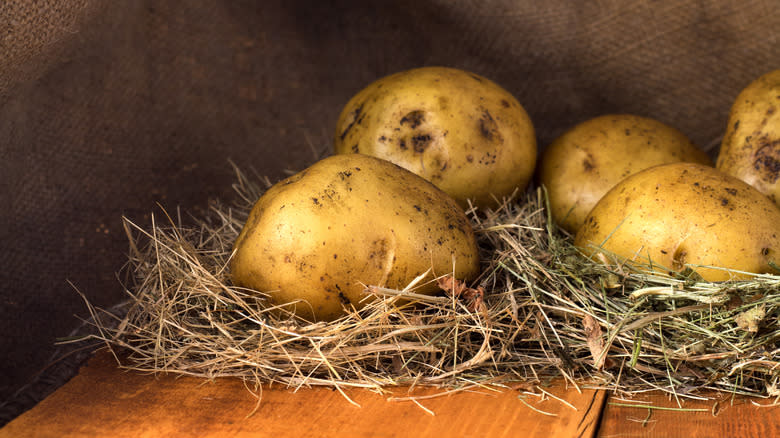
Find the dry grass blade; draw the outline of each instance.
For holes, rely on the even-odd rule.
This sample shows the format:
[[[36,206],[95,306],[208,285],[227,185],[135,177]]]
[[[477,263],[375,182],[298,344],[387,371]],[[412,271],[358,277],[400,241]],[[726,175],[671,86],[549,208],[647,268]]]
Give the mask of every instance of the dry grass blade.
[[[202,377],[237,376],[256,383],[279,382],[290,386],[325,385],[336,388],[359,387],[379,391],[394,385],[444,385],[453,390],[514,382],[544,382],[561,375],[573,384],[608,388],[624,396],[656,388],[689,398],[706,389],[768,398],[777,396],[776,384],[780,376],[780,276],[764,275],[740,282],[704,283],[691,276],[648,275],[617,264],[594,263],[582,257],[566,235],[555,228],[548,217],[544,192],[537,189],[492,211],[471,216],[480,240],[484,269],[476,285],[459,285],[444,277],[438,280],[452,293],[434,298],[415,294],[413,285],[401,291],[368,286],[365,293],[376,296],[366,308],[331,323],[310,323],[272,309],[262,294],[230,285],[228,267],[232,245],[252,204],[264,190],[237,171],[239,179],[235,186],[242,204],[234,208],[215,203],[208,217],[198,218],[196,226],[184,227],[169,218],[154,222],[151,230],[126,222],[131,248],[127,289],[131,301],[126,314],[117,318],[117,324],[101,326],[96,337],[123,353],[125,367],[147,371],[164,371]],[[95,318],[98,324],[111,319]]]

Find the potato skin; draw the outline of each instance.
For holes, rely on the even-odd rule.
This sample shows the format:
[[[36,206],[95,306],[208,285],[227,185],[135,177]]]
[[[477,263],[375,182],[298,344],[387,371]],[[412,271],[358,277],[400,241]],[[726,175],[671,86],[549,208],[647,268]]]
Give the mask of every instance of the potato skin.
[[[597,117],[578,124],[553,141],[544,151],[539,166],[539,180],[547,189],[552,216],[558,225],[569,232],[576,233],[587,215],[599,200],[616,184],[628,176],[644,169],[662,164],[677,162],[690,162],[711,165],[713,161],[680,131],[654,119],[626,114],[614,114]]]
[[[723,139],[716,164],[717,168],[748,183],[773,200],[775,204],[780,205],[780,70],[775,70],[760,77],[750,84],[739,94],[731,108],[727,130]]]
[[[479,207],[495,206],[493,195],[498,199],[511,194],[516,188],[525,189],[534,172],[537,155],[537,146],[532,122],[521,104],[506,90],[484,77],[458,69],[442,67],[424,67],[397,73],[377,80],[360,91],[348,101],[338,120],[334,139],[335,153],[363,153],[391,161],[425,178],[453,197],[465,208],[469,198]]]
[[[273,303],[281,305],[301,299],[309,303],[291,306],[298,315],[311,320],[333,320],[343,314],[342,303],[364,307],[364,285],[378,285],[401,289],[431,267],[437,275],[452,273],[461,280],[472,280],[479,272],[479,255],[474,232],[466,215],[453,199],[425,180],[389,162],[364,155],[350,154],[329,157],[274,185],[256,202],[234,246],[231,273],[234,284],[269,293]],[[438,289],[429,284],[417,292],[432,293]]]
[[[600,251],[595,248],[603,244],[603,249],[624,258],[646,264],[651,261],[655,271],[682,271],[688,264],[713,266],[754,273],[776,273],[769,264],[780,262],[780,210],[766,197],[744,182],[710,167],[691,163],[673,163],[644,170],[625,179],[608,192],[591,211],[575,238],[575,244],[592,257]],[[709,282],[746,278],[750,274],[733,274],[722,270],[689,266]]]

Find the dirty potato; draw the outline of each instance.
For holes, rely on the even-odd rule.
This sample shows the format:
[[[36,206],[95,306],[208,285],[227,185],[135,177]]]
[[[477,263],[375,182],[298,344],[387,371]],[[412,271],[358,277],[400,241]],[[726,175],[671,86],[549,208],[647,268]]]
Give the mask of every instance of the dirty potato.
[[[773,266],[780,264],[780,209],[753,187],[712,167],[689,163],[673,163],[654,167],[635,174],[620,182],[599,201],[587,217],[575,238],[575,245],[595,259],[602,258],[598,255],[601,251],[644,265],[650,265],[654,271],[682,271],[689,267],[708,281],[717,281],[746,278],[752,273],[779,273]],[[739,271],[732,272],[717,268]]]
[[[472,280],[479,272],[479,261],[476,240],[468,218],[453,199],[424,179],[387,161],[359,154],[331,156],[272,186],[255,204],[235,244],[231,267],[232,280],[236,285],[268,293],[275,304],[282,305],[307,319],[332,320],[343,314],[345,307],[362,308],[365,303],[364,287],[369,284],[401,289],[430,268],[436,275],[451,274],[462,280]],[[431,293],[438,289],[429,283],[416,292]]]
[[[731,109],[728,123],[716,164],[717,168],[748,183],[773,200],[775,204],[780,205],[780,70],[776,70],[760,77],[746,87],[737,97]]]
[[[624,178],[643,169],[662,164],[677,162],[692,162],[711,165],[709,157],[699,149],[679,130],[651,118],[625,114],[616,114],[597,117],[578,124],[559,137],[545,149],[539,164],[539,181],[547,188],[552,217],[560,227],[575,234],[588,213],[607,191]]]
[[[525,188],[534,173],[537,149],[533,126],[524,108],[508,91],[484,77],[458,69],[439,67],[425,67],[397,73],[375,81],[359,92],[346,104],[338,120],[334,141],[336,153],[363,153],[391,161],[427,179],[457,200],[465,208],[469,199],[479,207],[492,206],[515,190]]]

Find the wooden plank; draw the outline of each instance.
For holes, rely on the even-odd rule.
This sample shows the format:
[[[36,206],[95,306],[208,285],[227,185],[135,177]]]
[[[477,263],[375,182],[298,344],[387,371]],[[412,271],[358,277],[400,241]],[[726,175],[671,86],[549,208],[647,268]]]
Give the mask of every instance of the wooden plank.
[[[544,389],[572,404],[574,409],[553,398],[542,400],[535,396],[519,399],[520,391],[454,393],[419,401],[432,415],[411,401],[388,401],[388,397],[362,389],[345,391],[360,407],[350,404],[338,391],[322,388],[292,390],[276,386],[263,388],[261,403],[256,412],[249,416],[257,401],[238,379],[220,379],[210,382],[195,378],[145,374],[120,370],[107,352],[94,357],[72,380],[34,408],[0,429],[0,437],[62,437],[85,436],[141,437],[192,436],[342,437],[347,436],[396,437],[484,436],[499,437],[594,437],[605,397],[605,392],[589,390],[579,393],[560,385]],[[415,389],[414,395],[441,395],[441,389]],[[396,389],[393,396],[407,396],[407,389]],[[544,415],[528,406],[553,415]]]
[[[758,401],[739,397],[732,399],[728,394],[709,401],[681,399],[681,405],[662,393],[656,392],[639,397],[628,402],[610,397],[606,403],[598,435],[602,437],[683,437],[687,438],[732,437],[780,437],[780,406],[771,406],[773,401],[760,400],[762,406],[757,406]],[[636,406],[644,406],[672,409],[650,409]],[[632,407],[624,405],[637,405]]]

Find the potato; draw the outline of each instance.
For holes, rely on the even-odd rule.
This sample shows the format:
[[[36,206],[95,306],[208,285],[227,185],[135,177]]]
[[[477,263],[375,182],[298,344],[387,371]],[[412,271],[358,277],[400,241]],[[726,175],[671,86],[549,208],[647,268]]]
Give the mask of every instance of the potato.
[[[373,82],[349,100],[338,119],[334,141],[336,154],[359,153],[375,156],[395,163],[425,178],[453,197],[465,208],[469,199],[479,207],[496,206],[495,201],[527,186],[534,172],[537,152],[534,130],[530,119],[523,107],[509,92],[484,77],[457,69],[440,67],[425,67],[393,74]]]
[[[539,172],[539,181],[547,188],[552,217],[560,227],[575,234],[588,213],[607,191],[624,178],[641,170],[657,165],[683,161],[712,165],[710,158],[695,146],[684,134],[676,129],[650,118],[624,114],[600,116],[581,123],[567,131],[546,148],[540,161]]]
[[[451,274],[464,281],[473,280],[479,271],[479,258],[474,232],[466,215],[453,199],[424,179],[389,162],[360,154],[330,156],[271,187],[253,206],[247,221],[235,243],[231,266],[232,279],[235,285],[269,293],[273,303],[283,305],[299,300],[305,300],[286,307],[306,319],[331,320],[343,314],[343,306],[364,307],[364,285],[376,285],[400,289],[431,268],[436,275]],[[437,288],[430,283],[416,292],[433,293]]]
[[[737,97],[731,109],[726,132],[723,139],[716,164],[717,168],[750,184],[773,200],[775,204],[780,205],[780,70],[776,70],[760,77],[745,88]]]
[[[575,238],[575,244],[592,257],[597,257],[599,245],[608,252],[642,264],[651,264],[655,271],[682,271],[688,266],[708,281],[748,278],[751,273],[779,273],[769,265],[780,263],[780,210],[770,200],[748,184],[708,166],[690,163],[673,163],[650,168],[635,174],[620,182],[599,201],[590,213]],[[720,267],[745,272],[735,273],[699,265]]]

